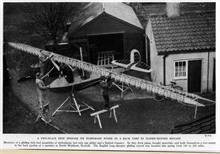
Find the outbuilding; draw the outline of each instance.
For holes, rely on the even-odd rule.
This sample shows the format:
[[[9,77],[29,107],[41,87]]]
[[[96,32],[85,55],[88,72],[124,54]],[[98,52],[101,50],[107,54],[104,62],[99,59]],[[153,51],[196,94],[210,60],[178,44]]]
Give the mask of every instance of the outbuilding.
[[[129,56],[132,49],[136,49],[140,51],[143,60],[146,60],[145,53],[145,43],[144,30],[135,13],[133,9],[129,5],[122,3],[89,3],[80,8],[78,13],[77,13],[72,17],[70,19],[70,24],[67,36],[68,44],[60,44],[60,46],[65,46],[68,51],[68,57],[71,54],[79,57],[80,49],[81,51],[81,56],[83,56],[83,60],[94,63],[99,65],[102,60],[109,57],[113,57],[109,61],[105,61],[102,65],[106,65],[110,64],[112,59],[122,59]],[[63,49],[63,47],[60,48]]]

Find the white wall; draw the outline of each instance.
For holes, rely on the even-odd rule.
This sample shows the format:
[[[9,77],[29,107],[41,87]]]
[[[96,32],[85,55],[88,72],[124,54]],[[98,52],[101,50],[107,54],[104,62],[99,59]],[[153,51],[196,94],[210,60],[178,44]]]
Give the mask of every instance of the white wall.
[[[201,92],[207,92],[207,90],[212,91],[213,81],[213,64],[214,60],[213,60],[215,56],[215,52],[210,52],[209,59],[209,61],[208,60],[208,52],[200,52],[198,53],[193,53],[179,54],[175,54],[169,55],[166,59],[166,84],[169,84],[172,80],[176,81],[177,85],[179,85],[184,88],[185,91],[187,91],[187,78],[185,79],[174,79],[174,62],[178,60],[201,60],[202,62],[202,66],[201,75],[202,73],[201,80]],[[208,65],[208,61],[209,63],[209,67]],[[209,68],[209,72],[208,74],[208,70]]]
[[[152,71],[151,74],[152,81],[158,83],[162,82],[163,84],[163,60],[162,56],[158,56],[156,47],[153,34],[152,31],[151,22],[150,19],[146,27],[146,31],[145,32],[149,39],[150,40],[150,58]],[[146,61],[148,60],[147,55],[148,55],[146,52],[146,58],[147,58]],[[149,51],[147,51],[147,48],[146,47],[146,51],[147,52],[149,52]],[[147,42],[146,40],[146,42],[147,45]],[[145,46],[148,47],[146,46],[148,45]]]

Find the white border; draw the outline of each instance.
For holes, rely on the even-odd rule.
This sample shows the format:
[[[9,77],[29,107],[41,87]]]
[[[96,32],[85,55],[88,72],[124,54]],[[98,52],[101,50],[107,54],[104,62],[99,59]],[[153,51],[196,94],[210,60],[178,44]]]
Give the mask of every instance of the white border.
[[[206,139],[204,135],[179,135],[155,134],[157,135],[149,134],[117,134],[117,136],[145,136],[149,137],[152,136],[156,137],[163,136],[180,136],[185,139],[188,140],[211,140],[216,141],[216,145],[214,147],[206,148],[198,151],[206,152],[214,152],[220,151],[220,130],[219,123],[220,119],[219,102],[220,98],[219,91],[219,80],[215,80],[217,85],[216,88],[216,135],[211,135],[211,137]],[[28,140],[35,139],[37,135],[38,136],[53,136],[55,135],[44,134],[46,135],[26,134],[12,134],[10,135],[6,134],[2,135],[3,127],[2,123],[3,103],[2,103],[1,102],[0,109],[1,112],[0,117],[0,142],[1,148],[3,148],[2,139],[16,140],[17,139],[24,139]],[[0,51],[1,58],[0,63],[1,63],[0,67],[1,73],[1,82],[0,80],[1,92],[0,97],[2,101],[3,102],[2,93],[3,79],[2,81],[3,69],[3,60],[2,62],[3,53],[2,51],[3,47],[3,2],[31,2],[28,0],[13,0],[15,1],[7,0],[2,0],[0,6],[0,11],[1,19],[0,23],[1,31],[0,29],[1,34],[0,41],[1,53]],[[216,27],[220,26],[219,24],[218,15],[220,15],[218,10],[220,7],[219,2],[216,0],[203,1],[195,0],[190,0],[190,2],[212,2],[216,2]],[[55,136],[107,136],[111,135],[110,136],[114,135],[115,136],[114,134],[103,135],[95,134],[60,134]],[[168,1],[162,0],[158,1],[158,0],[151,1],[147,0],[146,1],[140,0],[133,1],[134,2],[189,2],[188,0],[183,0],[179,1],[173,0],[166,0]],[[218,52],[219,46],[218,42],[219,38],[217,34],[219,34],[219,32],[218,28],[216,30],[216,58],[217,56],[218,57],[220,53]],[[149,149],[147,150],[160,151],[179,151],[178,149],[167,149],[161,148],[159,149]],[[118,2],[120,1],[114,0],[91,0],[89,1],[98,2]],[[58,0],[55,2],[88,2],[88,0],[74,1],[62,0]],[[56,0],[46,0],[48,1],[41,0],[37,0],[33,2],[53,2]],[[186,148],[188,149],[184,149],[185,152],[194,151],[198,152],[197,148],[193,150]],[[216,73],[217,79],[220,77],[219,74],[220,74],[218,69],[217,68]],[[220,62],[216,59],[216,66],[220,66]],[[127,0],[124,0],[124,2],[132,2],[128,0]],[[112,150],[121,150],[119,149],[109,149]],[[3,147],[6,148],[12,148],[10,147]],[[183,151],[182,148],[180,151]],[[126,149],[129,150],[129,148]]]

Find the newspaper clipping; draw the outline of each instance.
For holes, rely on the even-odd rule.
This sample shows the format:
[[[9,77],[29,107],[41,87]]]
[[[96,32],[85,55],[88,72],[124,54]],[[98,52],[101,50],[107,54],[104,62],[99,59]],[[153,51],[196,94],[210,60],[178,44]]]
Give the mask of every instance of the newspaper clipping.
[[[1,5],[2,53],[2,80],[0,125],[1,124],[0,144],[2,149],[50,149],[132,151],[176,151],[199,152],[220,152],[219,119],[219,107],[216,83],[216,53],[216,14],[217,2],[213,1],[206,2],[202,1],[192,2],[173,1],[119,2],[90,2],[34,1],[30,2],[24,1],[2,1]]]

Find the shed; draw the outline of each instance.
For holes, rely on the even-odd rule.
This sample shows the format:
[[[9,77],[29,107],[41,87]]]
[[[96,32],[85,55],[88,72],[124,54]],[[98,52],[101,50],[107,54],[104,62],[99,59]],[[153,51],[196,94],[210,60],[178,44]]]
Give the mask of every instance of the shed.
[[[79,13],[70,18],[71,24],[69,28],[67,37],[70,45],[76,44],[81,48],[83,52],[83,56],[84,60],[97,64],[98,57],[101,55],[108,55],[113,53],[114,59],[121,59],[125,57],[123,56],[128,56],[131,50],[135,49],[139,50],[142,55],[142,59],[145,60],[145,45],[144,30],[135,13],[133,9],[129,5],[122,3],[90,3],[85,5],[80,9]],[[75,50],[74,52],[79,52]]]

